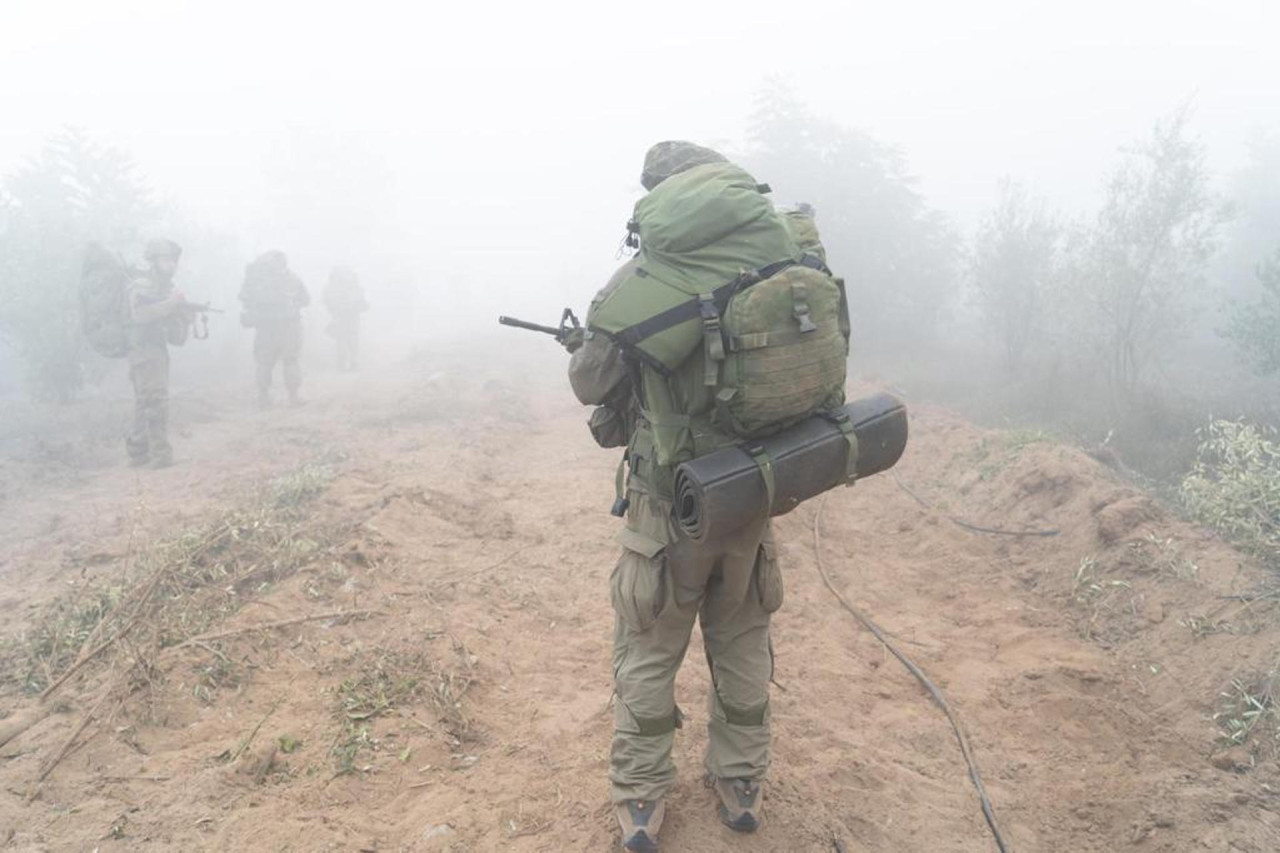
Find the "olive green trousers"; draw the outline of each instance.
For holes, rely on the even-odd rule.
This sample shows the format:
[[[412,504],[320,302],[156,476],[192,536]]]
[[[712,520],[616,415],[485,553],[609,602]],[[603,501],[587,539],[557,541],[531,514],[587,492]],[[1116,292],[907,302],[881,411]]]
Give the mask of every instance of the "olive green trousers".
[[[615,616],[613,656],[616,702],[610,769],[612,801],[656,799],[664,794],[677,776],[672,754],[675,730],[682,721],[675,700],[675,679],[686,652],[695,620],[700,622],[711,679],[705,769],[722,778],[759,778],[768,770],[770,745],[769,688],[773,665],[769,631],[770,615],[782,604],[783,592],[770,526],[766,518],[718,542],[697,545],[681,535],[670,519],[670,504],[658,498],[632,492],[626,527],[618,537],[624,549],[610,579]]]

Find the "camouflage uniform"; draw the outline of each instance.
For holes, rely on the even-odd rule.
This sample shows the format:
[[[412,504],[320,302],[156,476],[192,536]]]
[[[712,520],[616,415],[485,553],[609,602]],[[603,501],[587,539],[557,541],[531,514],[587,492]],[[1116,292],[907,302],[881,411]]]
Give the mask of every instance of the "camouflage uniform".
[[[130,317],[128,359],[135,396],[135,412],[132,430],[126,440],[126,447],[133,464],[150,463],[160,468],[171,463],[173,454],[167,433],[169,405],[169,345],[182,345],[187,337],[189,322],[182,309],[183,301],[180,296],[175,298],[172,275],[157,268],[157,259],[172,258],[175,264],[181,251],[177,244],[167,240],[153,240],[148,245],[146,255],[153,265],[147,274],[132,281],[127,292]]]
[[[357,365],[358,343],[361,314],[369,308],[356,273],[347,267],[337,267],[332,271],[323,295],[324,303],[331,317],[328,331],[336,340],[338,370],[355,370]]]
[[[606,335],[588,332],[573,351],[568,377],[580,402],[614,411],[629,439],[626,525],[617,538],[624,548],[609,580],[615,616],[613,659],[616,706],[610,767],[611,791],[628,850],[656,850],[656,833],[663,816],[662,798],[676,778],[671,749],[683,716],[675,704],[675,681],[696,619],[700,621],[711,677],[705,770],[727,805],[735,784],[746,790],[751,806],[750,825],[732,823],[742,812],[731,808],[725,819],[735,829],[754,829],[759,803],[759,781],[769,766],[770,726],[768,689],[773,665],[769,632],[770,614],[782,604],[782,584],[768,518],[763,518],[719,541],[696,544],[682,534],[672,519],[672,470],[657,468],[643,438],[652,428],[639,413],[634,384],[656,378],[632,363]],[[697,165],[725,161],[719,153],[685,143],[662,143],[650,150],[641,180],[647,190],[671,175]],[[684,415],[704,413],[714,405],[703,385],[703,352],[695,351],[668,381],[687,390]],[[633,274],[635,259],[622,267],[597,296],[593,306]],[[647,830],[648,838],[627,838],[636,827]]]
[[[305,285],[287,266],[287,259],[283,252],[273,250],[263,254],[247,267],[245,280],[239,296],[244,308],[243,323],[255,328],[254,353],[259,402],[269,402],[275,364],[281,363],[284,383],[290,400],[296,403],[302,379],[299,358],[302,340],[301,309],[309,305],[310,297]]]

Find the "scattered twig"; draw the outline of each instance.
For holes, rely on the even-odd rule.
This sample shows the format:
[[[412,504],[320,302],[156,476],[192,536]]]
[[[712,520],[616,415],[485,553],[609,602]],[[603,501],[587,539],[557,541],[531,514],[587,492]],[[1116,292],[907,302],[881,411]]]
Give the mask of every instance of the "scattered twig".
[[[260,630],[271,630],[310,622],[337,619],[367,618],[371,616],[386,615],[379,611],[365,609],[363,610],[346,610],[329,612],[291,619],[257,624],[215,633],[201,635],[190,638],[178,644],[173,648],[182,648],[186,646],[205,643]]]
[[[219,658],[224,662],[230,664],[230,659],[226,654],[202,641],[191,639],[190,644],[209,652]]]
[[[109,639],[101,643],[95,648],[87,653],[82,649],[76,662],[70,666],[66,672],[40,693],[39,701],[43,703],[59,688],[88,663],[128,634],[140,621],[144,606],[150,599],[161,580],[171,572],[171,567],[167,566],[157,570],[134,604],[124,625]],[[97,633],[96,629],[90,639]],[[98,627],[102,624],[100,620]]]
[[[52,705],[38,705],[21,713],[17,713],[0,723],[0,746],[4,745],[42,720],[52,712]]]
[[[265,723],[274,713],[284,701],[284,694],[282,694],[259,721],[248,736],[231,756],[230,761],[233,762],[239,758],[249,747]]]
[[[512,839],[526,836],[530,836],[538,834],[550,828],[554,823],[553,819],[542,823],[537,823],[530,826],[517,829],[512,829],[508,834],[508,838]]]
[[[38,777],[37,784],[43,782],[71,750],[72,746],[80,735],[95,718],[97,712],[113,691],[114,683],[112,683],[88,712],[84,714],[79,723],[51,761],[44,767]]]

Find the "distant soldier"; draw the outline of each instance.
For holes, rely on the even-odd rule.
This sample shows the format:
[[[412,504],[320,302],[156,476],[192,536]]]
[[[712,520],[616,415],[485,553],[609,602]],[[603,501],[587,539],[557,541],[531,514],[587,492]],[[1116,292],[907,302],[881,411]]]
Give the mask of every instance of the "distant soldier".
[[[323,295],[324,303],[331,317],[328,332],[336,339],[337,363],[339,371],[356,370],[360,321],[360,315],[369,308],[357,275],[352,269],[341,265],[332,270]]]
[[[185,310],[186,301],[182,292],[175,289],[173,282],[182,249],[172,240],[154,239],[147,244],[144,255],[149,267],[146,274],[131,281],[127,293],[128,317],[128,358],[135,395],[135,414],[132,431],[125,442],[132,464],[161,468],[172,464],[173,452],[167,434],[169,402],[169,345],[181,346],[187,338],[191,314]]]
[[[254,353],[259,404],[265,406],[271,403],[270,393],[274,368],[278,361],[282,364],[283,379],[291,405],[299,402],[298,393],[301,383],[301,371],[298,360],[302,341],[301,309],[309,305],[310,298],[304,283],[288,268],[286,255],[276,249],[264,253],[248,265],[239,298],[243,305],[242,323],[255,329]]]

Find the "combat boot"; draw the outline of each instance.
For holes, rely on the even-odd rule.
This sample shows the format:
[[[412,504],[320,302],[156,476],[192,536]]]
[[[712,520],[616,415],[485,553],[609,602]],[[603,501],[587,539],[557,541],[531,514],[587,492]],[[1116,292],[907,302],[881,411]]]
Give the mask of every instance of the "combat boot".
[[[763,794],[760,779],[727,779],[708,774],[705,781],[707,786],[714,789],[720,799],[719,816],[723,823],[735,831],[747,833],[756,831],[759,827]]]
[[[659,852],[658,834],[666,811],[662,797],[655,800],[627,800],[615,806],[617,817],[622,830],[623,850],[632,853],[655,853]]]

